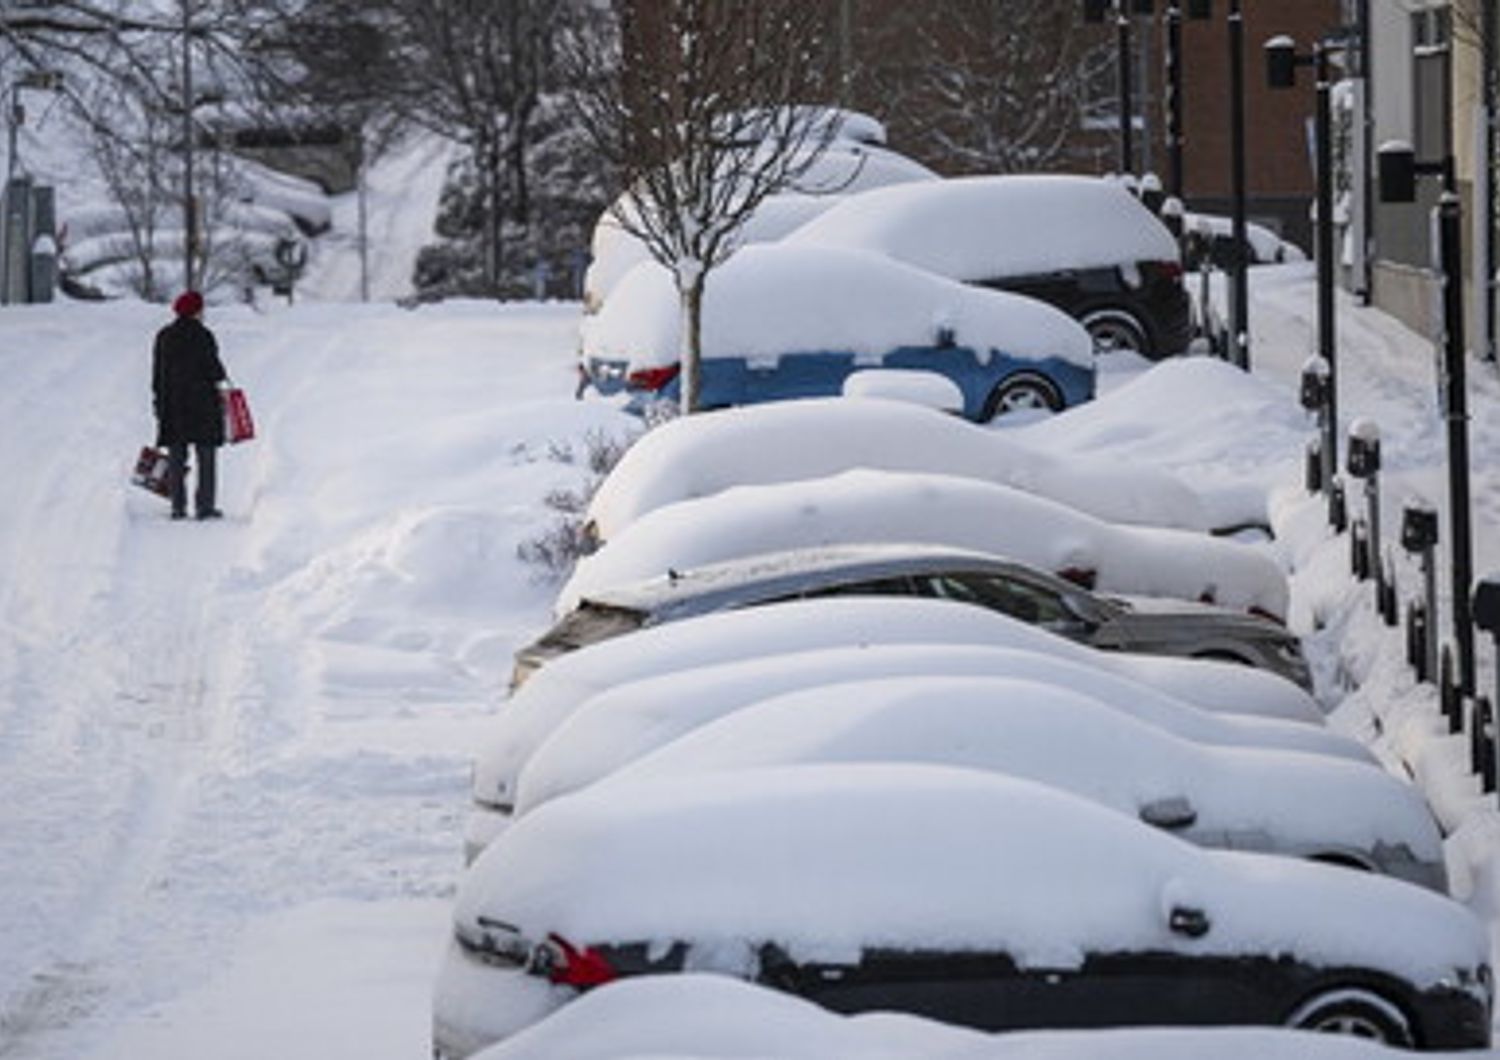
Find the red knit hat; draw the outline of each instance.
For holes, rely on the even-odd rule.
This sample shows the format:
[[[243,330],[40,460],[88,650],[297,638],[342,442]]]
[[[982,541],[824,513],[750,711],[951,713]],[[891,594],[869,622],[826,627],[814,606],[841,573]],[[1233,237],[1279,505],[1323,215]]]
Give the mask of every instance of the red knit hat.
[[[204,301],[201,294],[193,290],[188,290],[179,295],[175,300],[172,307],[175,314],[182,317],[195,316],[202,312],[204,305]]]

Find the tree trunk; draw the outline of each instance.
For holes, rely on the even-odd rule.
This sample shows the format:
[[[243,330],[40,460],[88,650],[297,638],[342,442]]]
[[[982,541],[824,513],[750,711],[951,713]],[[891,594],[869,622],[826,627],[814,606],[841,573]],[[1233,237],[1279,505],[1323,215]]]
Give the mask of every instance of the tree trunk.
[[[683,414],[690,414],[698,410],[701,391],[701,319],[705,274],[697,272],[679,286],[681,303],[680,380],[680,407]]]

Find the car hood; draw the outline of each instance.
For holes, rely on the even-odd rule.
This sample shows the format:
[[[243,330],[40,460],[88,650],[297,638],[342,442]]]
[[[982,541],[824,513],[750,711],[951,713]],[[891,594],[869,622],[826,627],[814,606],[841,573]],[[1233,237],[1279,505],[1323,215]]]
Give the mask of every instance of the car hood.
[[[1129,628],[1148,628],[1189,623],[1198,629],[1208,629],[1257,639],[1296,640],[1296,636],[1279,623],[1250,613],[1207,604],[1157,597],[1111,595],[1108,600],[1118,606],[1113,622]]]

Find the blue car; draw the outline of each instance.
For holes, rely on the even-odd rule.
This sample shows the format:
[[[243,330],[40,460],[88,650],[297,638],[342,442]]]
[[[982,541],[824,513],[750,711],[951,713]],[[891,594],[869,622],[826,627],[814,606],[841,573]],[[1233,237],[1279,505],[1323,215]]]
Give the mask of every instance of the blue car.
[[[796,398],[838,396],[851,374],[876,369],[926,373],[948,379],[956,393],[954,410],[979,423],[1018,410],[1061,410],[1091,399],[1095,391],[1094,350],[1087,331],[1068,315],[1042,302],[1014,294],[970,287],[871,253],[765,243],[746,247],[709,276],[703,310],[700,408],[713,408]],[[602,394],[629,393],[628,409],[642,414],[655,403],[680,401],[679,302],[668,272],[651,261],[627,273],[600,313],[585,323],[581,363],[587,384]]]

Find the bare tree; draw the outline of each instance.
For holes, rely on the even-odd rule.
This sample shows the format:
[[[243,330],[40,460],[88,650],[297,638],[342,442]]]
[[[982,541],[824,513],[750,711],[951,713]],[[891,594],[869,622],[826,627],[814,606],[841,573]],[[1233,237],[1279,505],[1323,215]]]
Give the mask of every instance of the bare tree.
[[[765,198],[790,186],[816,163],[838,129],[831,109],[808,104],[831,98],[839,78],[826,6],[799,0],[665,0],[619,4],[599,23],[580,24],[566,39],[565,64],[570,70],[574,105],[589,142],[624,190],[612,210],[613,220],[645,244],[654,259],[672,272],[681,305],[681,408],[686,414],[697,410],[700,397],[703,295],[709,274],[734,250],[736,234]]]
[[[523,225],[529,217],[531,193],[527,154],[532,144],[532,126],[552,59],[554,39],[569,6],[552,0],[391,0],[402,92],[397,104],[408,119],[468,148],[481,184],[480,211],[486,233],[484,279],[492,293],[498,293],[504,223],[508,218]]]
[[[867,57],[857,74],[861,96],[882,101],[882,112],[890,115],[894,135],[920,157],[947,172],[1009,172],[1044,170],[1077,163],[1072,155],[1090,82],[1111,61],[1109,51],[1081,25],[1075,5],[1049,0],[934,0],[907,6],[872,32],[865,46]]]

